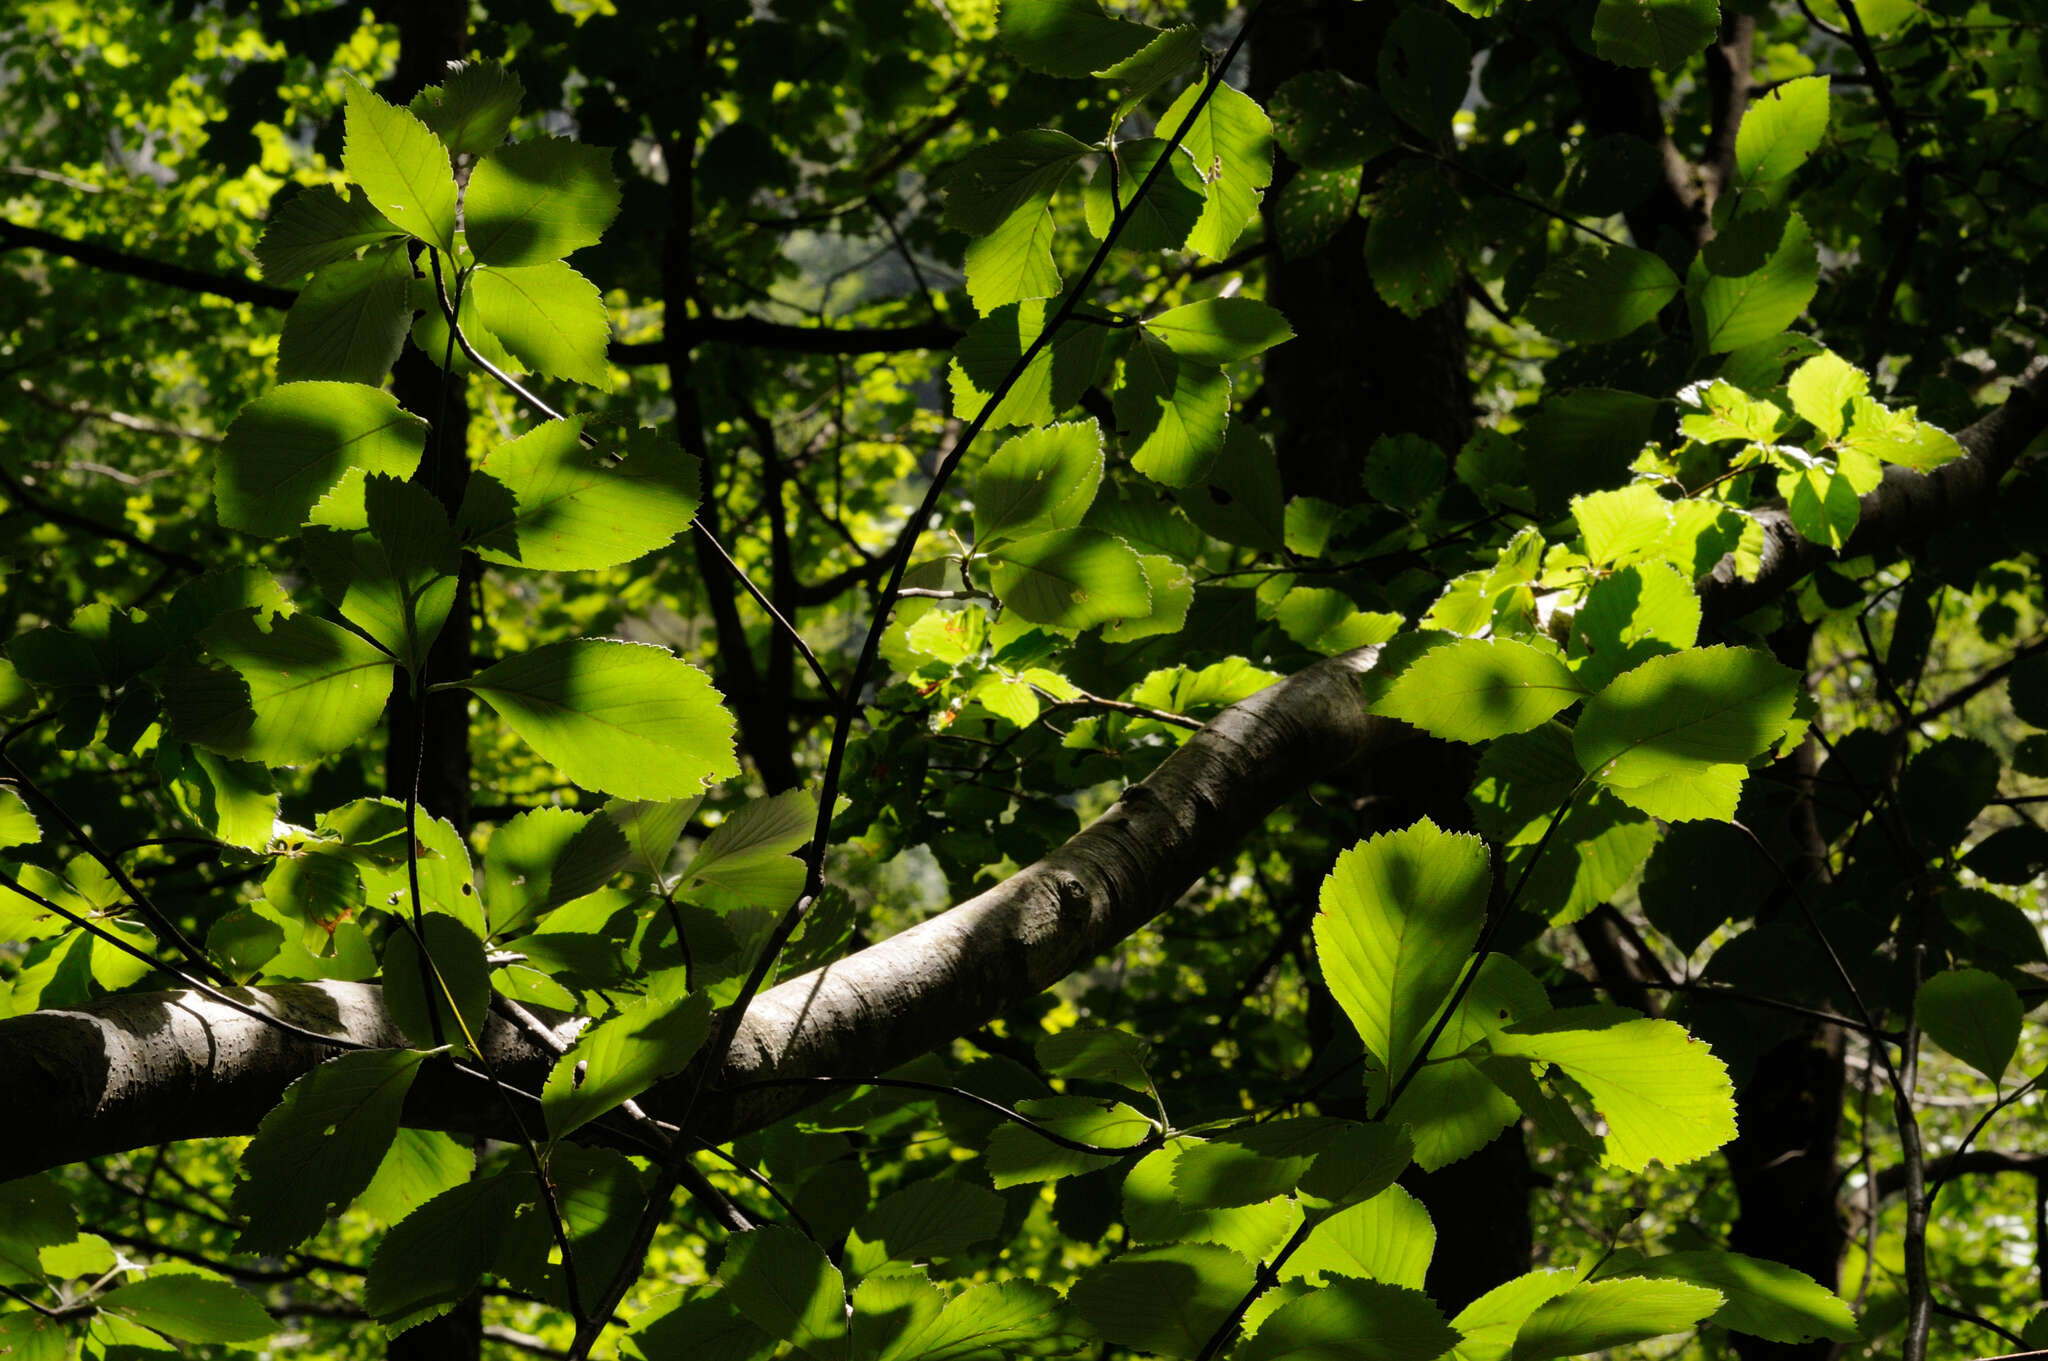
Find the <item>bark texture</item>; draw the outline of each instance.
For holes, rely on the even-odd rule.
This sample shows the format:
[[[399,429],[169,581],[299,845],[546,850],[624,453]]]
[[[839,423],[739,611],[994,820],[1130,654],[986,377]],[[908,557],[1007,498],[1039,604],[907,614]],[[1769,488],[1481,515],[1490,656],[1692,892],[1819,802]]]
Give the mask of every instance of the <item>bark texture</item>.
[[[1421,740],[1404,725],[1366,715],[1357,684],[1378,650],[1365,649],[1313,665],[1222,713],[1095,822],[1040,861],[982,895],[868,949],[768,990],[752,1003],[717,1086],[763,1077],[870,1074],[895,1066],[1053,984],[1160,913],[1277,807],[1312,782],[1370,754]],[[118,997],[87,1009],[41,1012],[0,1022],[0,1089],[45,1114],[32,1129],[17,1128],[8,1170],[18,1175],[115,1151],[183,1138],[250,1132],[289,1083],[339,1050],[279,1029],[194,991]],[[403,1044],[374,984],[323,982],[242,991],[237,998],[296,1025],[361,1047]],[[500,1106],[475,1081],[445,1067],[422,1074],[408,1108],[407,1123],[459,1132],[502,1134]],[[750,1092],[738,1103],[699,1101],[690,1124],[709,1139],[760,1127],[817,1097],[813,1090]],[[483,1036],[502,1075],[515,1086],[537,1091],[553,1056],[495,1016]],[[656,1117],[680,1109],[687,1077],[641,1102]],[[569,1039],[576,1023],[551,1017]]]
[[[1446,752],[1402,725],[1366,715],[1355,686],[1378,654],[1365,649],[1320,662],[1225,711],[1094,823],[1042,860],[986,893],[876,946],[769,990],[755,1001],[727,1059],[725,1079],[876,1072],[924,1051],[1056,981],[1159,913],[1276,807],[1318,780],[1366,757],[1400,752],[1402,769],[1424,771]],[[194,991],[114,997],[88,1008],[40,1012],[0,1021],[0,1090],[39,1119],[10,1127],[3,1165],[11,1176],[169,1140],[252,1131],[289,1083],[335,1052],[331,1047],[278,1030]],[[1871,523],[1924,534],[1929,497],[1956,516],[1980,506],[2002,472],[2048,423],[2048,364],[2034,370],[2004,407],[1959,434],[1970,456],[1935,474],[1891,478],[1866,501]],[[323,1034],[370,1047],[401,1044],[374,985],[321,982],[244,991],[241,999]],[[497,1134],[497,1107],[474,1082],[445,1071],[422,1077],[407,1118],[422,1127]],[[803,1104],[799,1092],[765,1092],[732,1109],[700,1105],[694,1125],[709,1138],[758,1127]],[[550,1056],[496,1018],[484,1036],[509,1081],[536,1090]],[[1734,619],[1770,598],[1718,570],[1700,588],[1709,619]],[[1765,576],[1780,592],[1798,579],[1780,554],[1766,557]],[[1897,547],[1868,529],[1857,553]],[[654,1114],[670,1107],[659,1090],[650,1095]]]

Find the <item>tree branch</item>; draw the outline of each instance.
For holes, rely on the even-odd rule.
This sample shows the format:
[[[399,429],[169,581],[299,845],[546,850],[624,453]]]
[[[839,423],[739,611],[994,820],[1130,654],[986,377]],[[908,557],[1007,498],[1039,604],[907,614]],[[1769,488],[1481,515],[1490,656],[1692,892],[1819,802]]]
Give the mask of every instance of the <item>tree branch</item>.
[[[1895,465],[1886,468],[1881,486],[1861,498],[1858,525],[1838,556],[1799,534],[1782,508],[1756,512],[1765,534],[1760,567],[1752,580],[1739,577],[1733,554],[1721,561],[1701,587],[1708,627],[1729,623],[1779,598],[1793,584],[1827,561],[1894,553],[1948,523],[1958,523],[1987,502],[1999,482],[2028,444],[2048,426],[2048,355],[2036,360],[2014,386],[2007,402],[1955,435],[1967,455],[1927,474]]]

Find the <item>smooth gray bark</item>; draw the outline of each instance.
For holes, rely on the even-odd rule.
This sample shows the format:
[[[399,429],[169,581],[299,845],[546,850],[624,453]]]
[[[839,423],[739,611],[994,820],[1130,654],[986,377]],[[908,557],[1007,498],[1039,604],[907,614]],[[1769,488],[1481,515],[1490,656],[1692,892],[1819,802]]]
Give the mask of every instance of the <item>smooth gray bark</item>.
[[[1442,753],[1405,726],[1366,715],[1356,685],[1377,654],[1367,649],[1317,663],[1225,711],[1076,837],[995,888],[899,935],[769,990],[754,1001],[714,1087],[765,1077],[875,1074],[926,1051],[1043,989],[1150,921],[1287,799],[1360,759],[1408,744],[1410,759],[1431,760]],[[265,1024],[192,991],[117,996],[87,1008],[41,1012],[0,1021],[0,1085],[20,1117],[9,1122],[3,1167],[10,1176],[170,1140],[250,1132],[291,1082],[335,1051]],[[1969,456],[1928,476],[1894,469],[1868,498],[1851,553],[1888,553],[1982,506],[2004,472],[2048,422],[2048,364],[2037,362],[2004,406],[1958,434]],[[304,1027],[371,1047],[402,1044],[373,984],[316,983],[249,990],[240,996]],[[1762,576],[1743,582],[1726,563],[1700,585],[1709,619],[1732,620],[1780,595],[1825,556],[1784,534],[1770,511]],[[445,1070],[421,1076],[407,1121],[450,1131],[502,1134],[499,1103],[475,1081]],[[715,1140],[774,1121],[815,1094],[793,1090],[752,1093],[736,1106],[702,1101],[691,1119],[694,1131]],[[532,1092],[547,1073],[550,1054],[495,1016],[484,1037],[507,1080]],[[679,1092],[656,1089],[642,1104],[655,1116],[677,1108]]]

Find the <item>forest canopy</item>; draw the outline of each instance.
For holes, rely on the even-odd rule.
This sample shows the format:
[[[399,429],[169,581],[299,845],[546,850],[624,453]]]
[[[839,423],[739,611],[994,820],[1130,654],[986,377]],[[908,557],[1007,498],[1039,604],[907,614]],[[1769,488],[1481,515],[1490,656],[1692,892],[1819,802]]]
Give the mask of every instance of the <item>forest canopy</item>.
[[[2048,1153],[2040,1134],[2048,833],[2048,459],[2048,23],[2028,0],[822,0],[37,3],[0,24],[0,1143],[0,1353],[24,1361],[128,1361],[151,1354],[900,1361],[1066,1356],[1409,1361],[1986,1356],[2048,1348]]]

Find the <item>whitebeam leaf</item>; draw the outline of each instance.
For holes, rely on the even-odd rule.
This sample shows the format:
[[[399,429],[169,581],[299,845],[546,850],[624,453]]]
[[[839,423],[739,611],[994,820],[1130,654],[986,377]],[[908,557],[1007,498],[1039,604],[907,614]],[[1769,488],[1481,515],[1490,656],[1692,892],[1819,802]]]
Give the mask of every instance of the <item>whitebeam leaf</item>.
[[[659,647],[606,639],[576,639],[547,645],[498,663],[464,683],[485,699],[528,744],[577,785],[631,799],[670,799],[698,793],[710,782],[739,775],[734,749],[735,722],[704,672]]]

